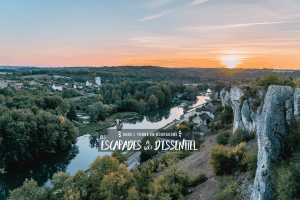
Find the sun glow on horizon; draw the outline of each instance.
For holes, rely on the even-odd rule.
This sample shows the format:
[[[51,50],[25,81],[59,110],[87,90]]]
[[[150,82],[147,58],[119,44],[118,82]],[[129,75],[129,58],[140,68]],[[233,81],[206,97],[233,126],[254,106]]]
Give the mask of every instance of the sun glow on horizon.
[[[234,68],[239,65],[247,58],[249,58],[250,57],[243,54],[249,54],[249,52],[235,51],[222,51],[220,56],[217,57],[218,60],[222,62],[220,64],[228,66],[225,68]]]

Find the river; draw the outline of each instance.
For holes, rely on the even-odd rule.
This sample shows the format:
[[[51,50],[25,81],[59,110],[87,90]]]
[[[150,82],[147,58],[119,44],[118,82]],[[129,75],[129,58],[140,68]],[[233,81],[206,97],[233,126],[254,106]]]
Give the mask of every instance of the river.
[[[97,139],[97,135],[86,134],[86,135],[77,138],[77,142],[72,147],[57,154],[49,155],[27,166],[25,166],[20,169],[14,171],[10,171],[4,175],[0,175],[0,199],[9,199],[9,191],[21,186],[26,179],[34,179],[40,187],[46,185],[52,187],[49,181],[55,172],[62,171],[74,175],[78,169],[87,170],[90,163],[92,163],[97,156],[103,156],[107,154],[111,155],[111,152],[99,152],[97,146],[98,142]],[[183,108],[179,106],[182,101],[178,101],[165,108],[159,110],[151,111],[136,119],[131,120],[123,124],[123,129],[158,129],[173,121],[174,119],[178,119],[183,113]],[[210,99],[206,96],[197,96],[197,101],[189,102],[190,106],[196,106],[205,103],[205,99]],[[111,127],[115,129],[117,127]]]

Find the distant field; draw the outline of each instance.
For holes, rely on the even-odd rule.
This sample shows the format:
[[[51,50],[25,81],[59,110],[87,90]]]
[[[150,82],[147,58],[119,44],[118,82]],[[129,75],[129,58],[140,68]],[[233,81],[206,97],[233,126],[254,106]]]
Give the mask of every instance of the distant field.
[[[7,82],[1,81],[0,82],[0,87],[2,88],[7,87],[7,86],[9,82],[14,82],[11,80],[7,80]]]
[[[26,78],[32,78],[36,79],[45,77],[48,78],[52,77],[47,74],[38,74],[38,75],[24,76],[21,77]]]

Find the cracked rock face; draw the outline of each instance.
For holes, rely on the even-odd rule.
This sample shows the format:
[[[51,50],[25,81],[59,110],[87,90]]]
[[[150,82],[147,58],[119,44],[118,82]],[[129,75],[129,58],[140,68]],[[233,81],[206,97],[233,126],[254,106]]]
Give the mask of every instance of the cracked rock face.
[[[232,87],[230,91],[230,100],[232,103],[232,108],[234,113],[233,130],[234,131],[238,128],[243,126],[244,125],[242,119],[241,108],[240,103],[241,105],[241,98],[244,94],[241,88],[239,87]]]
[[[295,90],[294,99],[294,115],[299,115],[300,113],[300,88],[296,88]]]
[[[293,114],[294,104],[294,91],[291,87],[287,86],[277,86],[271,85],[268,89],[258,123],[258,128],[257,132],[258,140],[258,165],[255,178],[251,200],[272,200],[276,198],[272,195],[274,190],[270,182],[271,172],[270,168],[273,162],[276,161],[281,154],[283,149],[285,148],[285,144],[287,133],[286,126],[287,120],[289,120]]]
[[[230,91],[225,90],[225,88],[220,91],[220,96],[222,104],[222,106],[229,105],[227,106],[232,106],[231,99],[230,100],[231,94],[230,96]]]

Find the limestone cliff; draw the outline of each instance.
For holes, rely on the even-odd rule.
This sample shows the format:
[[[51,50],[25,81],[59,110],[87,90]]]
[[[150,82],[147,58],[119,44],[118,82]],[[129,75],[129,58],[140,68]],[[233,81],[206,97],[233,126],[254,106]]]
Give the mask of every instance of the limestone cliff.
[[[291,87],[285,86],[277,86],[273,85],[268,88],[266,95],[263,91],[258,91],[256,95],[256,99],[250,98],[246,99],[241,97],[246,94],[241,87],[232,87],[229,92],[223,89],[220,93],[222,104],[231,106],[234,112],[234,119],[233,126],[234,131],[239,127],[244,127],[248,132],[253,131],[257,131],[258,149],[258,164],[251,200],[269,200],[274,199],[272,186],[270,182],[271,171],[270,168],[273,162],[277,160],[285,147],[285,143],[287,134],[286,125],[293,114],[300,114],[300,89],[298,88],[294,91]]]
[[[293,116],[294,102],[294,91],[291,87],[287,86],[270,86],[266,95],[261,115],[258,124],[257,136],[258,142],[258,164],[255,179],[251,200],[267,200],[276,199],[273,195],[273,190],[272,185],[270,181],[271,172],[270,168],[273,162],[277,160],[280,155],[285,147],[286,135],[287,137],[286,122]]]

